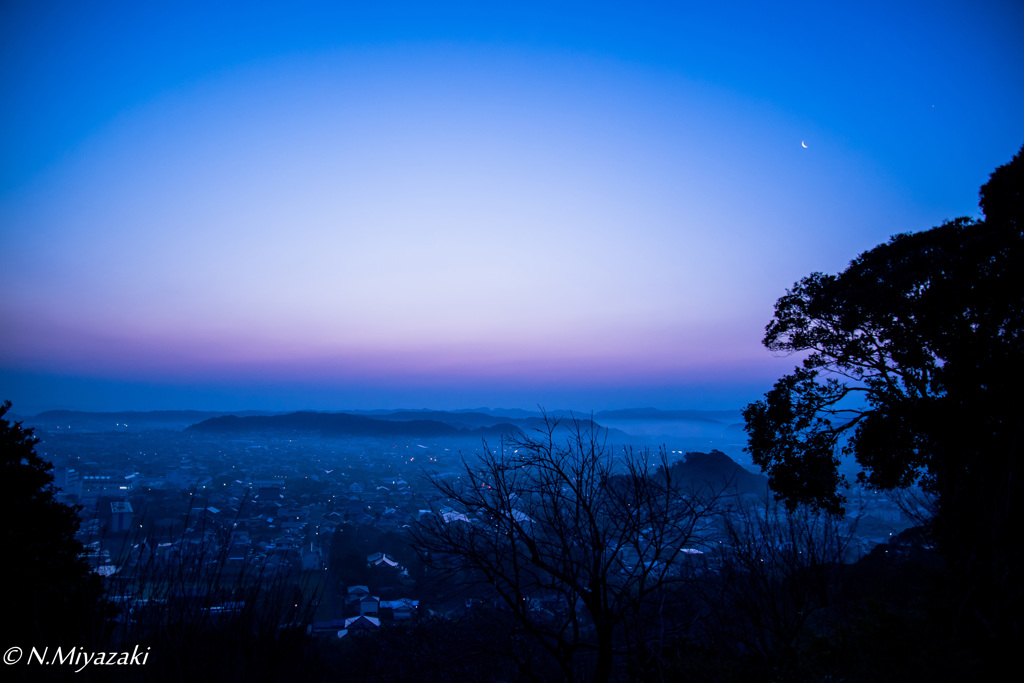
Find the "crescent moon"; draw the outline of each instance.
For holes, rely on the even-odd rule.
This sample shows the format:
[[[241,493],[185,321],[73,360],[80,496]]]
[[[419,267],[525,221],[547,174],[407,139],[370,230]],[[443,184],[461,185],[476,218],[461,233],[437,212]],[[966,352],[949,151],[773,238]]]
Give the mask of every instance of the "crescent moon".
[[[805,149],[809,148],[808,147],[804,141],[801,141],[801,146]]]

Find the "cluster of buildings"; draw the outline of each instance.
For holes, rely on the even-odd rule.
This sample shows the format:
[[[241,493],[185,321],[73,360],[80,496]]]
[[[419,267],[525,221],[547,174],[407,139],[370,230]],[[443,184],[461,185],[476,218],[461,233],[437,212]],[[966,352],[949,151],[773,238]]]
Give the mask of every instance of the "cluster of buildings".
[[[440,610],[445,598],[425,593],[416,579],[422,568],[405,531],[428,511],[436,511],[448,523],[485,523],[439,499],[427,473],[446,471],[457,477],[462,453],[480,444],[388,442],[365,439],[335,440],[275,437],[228,439],[177,431],[62,432],[37,432],[39,453],[55,464],[55,482],[63,501],[81,506],[82,522],[79,535],[91,564],[122,594],[146,592],[143,577],[159,576],[159,569],[190,562],[216,569],[221,581],[244,576],[258,568],[260,581],[280,580],[315,586],[314,632],[331,637],[412,618],[423,603]],[[888,497],[865,497],[851,552],[861,554],[910,523]],[[210,590],[197,583],[195,591]]]
[[[262,582],[280,576],[307,584],[314,575],[319,587],[318,628],[344,632],[346,619],[361,618],[355,628],[365,628],[380,620],[407,619],[420,604],[415,595],[408,595],[414,584],[405,565],[416,553],[396,541],[431,503],[432,489],[420,464],[432,465],[457,454],[444,446],[409,443],[385,444],[370,440],[325,441],[317,439],[220,439],[179,432],[38,432],[40,453],[55,464],[54,474],[61,501],[82,507],[79,537],[95,570],[123,592],[140,574],[159,575],[159,570],[201,556],[204,562],[216,563],[221,581],[244,575],[258,566]],[[358,605],[347,598],[370,580],[377,606],[371,609],[365,601]],[[375,545],[381,537],[387,539],[388,548]]]

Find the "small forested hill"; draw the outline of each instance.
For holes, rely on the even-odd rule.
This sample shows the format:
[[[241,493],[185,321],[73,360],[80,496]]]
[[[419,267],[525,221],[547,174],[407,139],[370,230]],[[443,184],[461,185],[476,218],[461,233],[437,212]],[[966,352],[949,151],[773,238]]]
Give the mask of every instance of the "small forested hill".
[[[686,454],[683,459],[673,464],[668,470],[672,478],[682,482],[684,487],[697,488],[707,486],[714,490],[726,488],[734,490],[738,493],[764,496],[768,490],[768,480],[765,476],[748,471],[739,465],[727,455],[717,450],[713,450],[709,453],[691,452]]]
[[[487,427],[498,429],[489,434],[507,433],[510,425],[525,433],[543,433],[547,431],[550,422],[541,414],[531,415],[523,411],[510,410],[508,416],[502,411],[495,410],[486,413],[478,411],[395,410],[366,412],[355,411],[351,414],[389,421],[421,421],[426,420],[439,422],[469,431],[474,435],[478,433],[486,436],[489,432],[479,432],[480,428]],[[588,418],[580,417],[571,412],[554,414],[556,431],[563,436],[570,436],[574,430],[596,430],[615,443],[628,443],[636,438],[632,435],[618,429],[607,427]]]
[[[354,411],[348,414],[369,417],[376,420],[409,422],[426,421],[434,421],[464,429],[474,429],[482,427],[489,427],[499,423],[513,421],[503,416],[473,412],[455,412],[432,410],[397,410],[395,411],[376,411],[372,412]]]

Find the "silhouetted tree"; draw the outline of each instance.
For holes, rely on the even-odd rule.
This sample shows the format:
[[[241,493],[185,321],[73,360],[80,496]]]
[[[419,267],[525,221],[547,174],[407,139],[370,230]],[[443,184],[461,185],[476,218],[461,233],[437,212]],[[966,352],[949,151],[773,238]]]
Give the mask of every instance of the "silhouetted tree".
[[[560,432],[557,421],[549,420],[538,436],[512,435],[494,452],[485,448],[478,461],[464,460],[459,478],[435,476],[434,483],[451,509],[439,511],[416,530],[416,541],[435,566],[461,572],[465,580],[483,583],[559,663],[566,680],[573,680],[585,668],[594,680],[608,680],[618,655],[628,655],[635,666],[657,666],[658,642],[682,624],[670,610],[673,592],[695,579],[694,551],[701,545],[718,498],[712,493],[698,495],[683,489],[663,455],[654,459],[648,452],[612,454],[592,422],[574,421]]]
[[[0,516],[5,575],[3,609],[4,644],[42,647],[49,644],[71,646],[93,643],[93,636],[101,636],[108,612],[100,577],[92,571],[83,556],[83,546],[74,538],[79,526],[78,508],[57,501],[51,464],[36,453],[34,431],[4,418],[12,404],[6,400],[0,410]]]
[[[823,610],[841,601],[843,564],[850,556],[856,520],[834,516],[812,506],[802,505],[790,510],[773,500],[763,500],[756,503],[742,502],[723,516],[725,531],[719,580],[708,585],[708,598],[711,606],[708,633],[721,656],[743,661],[749,669],[773,672],[773,677],[791,677],[796,667],[798,643],[807,633],[809,623]]]
[[[980,192],[984,220],[957,219],[927,231],[900,235],[858,257],[838,276],[815,273],[801,280],[776,303],[774,319],[767,326],[764,344],[775,352],[806,354],[801,366],[778,381],[762,401],[751,404],[744,410],[751,458],[769,474],[772,488],[791,505],[805,501],[835,513],[844,509],[843,478],[838,471],[841,456],[853,456],[861,467],[858,480],[877,489],[901,489],[916,483],[937,496],[936,535],[950,563],[959,571],[970,604],[990,633],[1020,633],[1022,548],[1015,540],[1021,526],[1019,451],[1024,422],[1024,242],[1021,191],[1024,186],[1024,149],[1008,164],[997,169]]]

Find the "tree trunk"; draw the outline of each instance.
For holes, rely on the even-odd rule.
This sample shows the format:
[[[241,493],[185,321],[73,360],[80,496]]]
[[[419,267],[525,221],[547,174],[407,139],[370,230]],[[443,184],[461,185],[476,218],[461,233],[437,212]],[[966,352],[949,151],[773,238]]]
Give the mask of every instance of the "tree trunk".
[[[610,679],[613,662],[613,625],[606,619],[595,619],[597,639],[597,657],[593,679],[594,683],[607,683]]]

